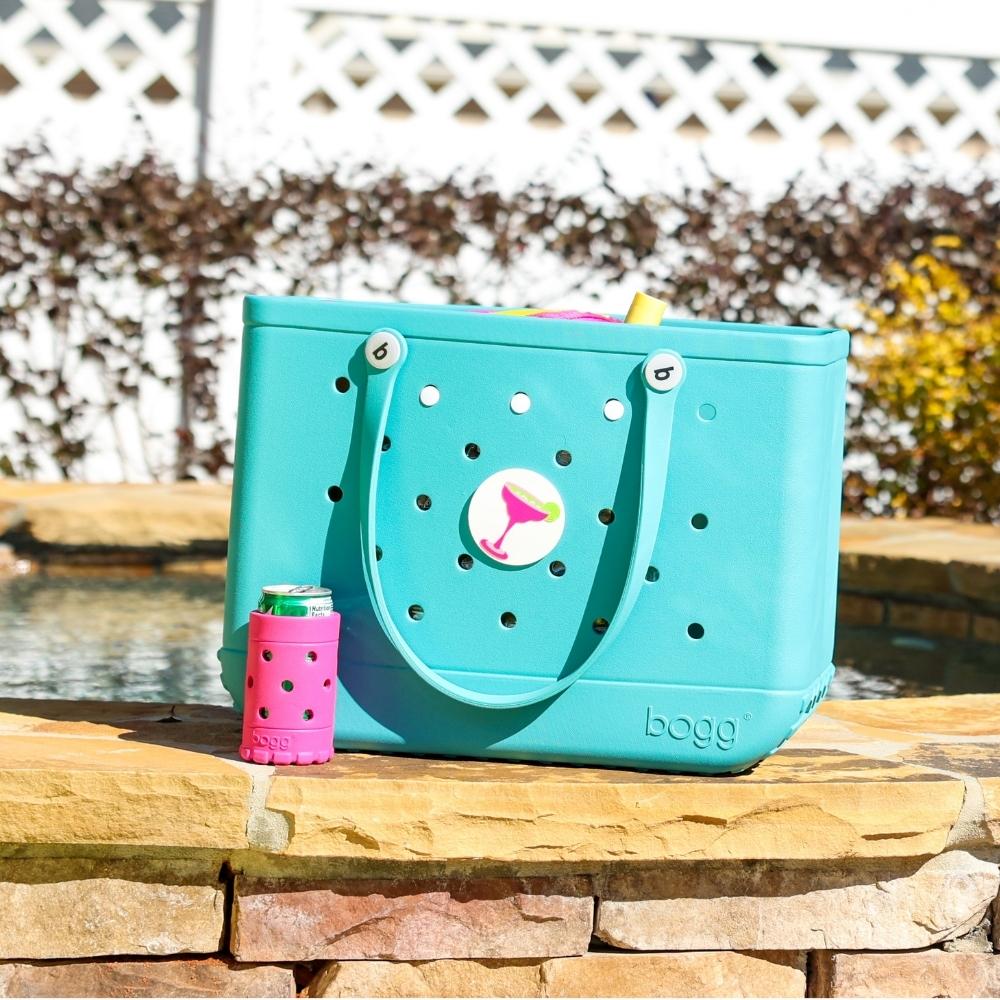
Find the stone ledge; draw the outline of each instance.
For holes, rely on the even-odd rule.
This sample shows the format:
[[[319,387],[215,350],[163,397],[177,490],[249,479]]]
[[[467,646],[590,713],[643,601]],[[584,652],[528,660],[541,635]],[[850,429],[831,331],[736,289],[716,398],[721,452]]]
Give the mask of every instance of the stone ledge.
[[[175,558],[214,557],[226,554],[231,489],[227,485],[208,483],[144,484],[40,484],[0,479],[0,534],[19,551],[47,562],[152,564]]]
[[[433,857],[466,867],[480,859],[509,864],[653,862],[679,860],[917,856],[942,851],[960,813],[965,790],[960,778],[897,761],[881,761],[835,748],[804,751],[790,745],[744,776],[704,778],[582,768],[546,768],[535,765],[435,761],[343,755],[315,774],[276,773],[267,797],[267,808],[294,817],[294,832],[283,852],[290,857],[336,857],[416,863]]]
[[[848,592],[887,597],[899,597],[916,604],[937,602],[959,609],[981,609],[1000,615],[1000,527],[968,524],[943,518],[863,520],[846,515],[841,522],[840,559],[840,588]]]
[[[207,856],[248,847],[247,826],[252,779],[248,769],[222,757],[221,751],[233,745],[231,733],[236,731],[235,712],[210,707],[188,706],[183,709],[186,725],[166,723],[171,706],[0,699],[0,844],[184,848]]]
[[[230,497],[230,487],[216,483],[130,484],[31,483],[0,478],[0,538],[48,567],[177,566],[177,572],[221,573],[227,544]],[[972,525],[945,518],[864,520],[846,515],[841,524],[840,588],[853,594],[900,597],[915,604],[941,604],[1000,618],[1000,527]],[[854,607],[867,620],[877,615],[874,605]]]
[[[1000,696],[981,695],[892,701],[827,703],[782,750],[746,775],[708,778],[586,768],[342,754],[327,765],[302,769],[254,767],[236,759],[240,720],[232,709],[179,706],[180,724],[164,723],[169,709],[154,705],[20,701],[0,701],[0,843],[39,853],[60,849],[104,854],[181,849],[186,858],[227,859],[239,871],[251,857],[254,875],[310,874],[320,864],[324,878],[377,876],[406,865],[411,874],[598,872],[615,865],[702,861],[921,858],[952,848],[973,850],[1000,845]]]

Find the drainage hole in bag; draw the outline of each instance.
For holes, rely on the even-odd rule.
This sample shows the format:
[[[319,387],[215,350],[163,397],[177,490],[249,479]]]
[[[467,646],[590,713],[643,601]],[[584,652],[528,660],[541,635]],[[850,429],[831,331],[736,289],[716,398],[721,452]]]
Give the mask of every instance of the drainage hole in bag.
[[[269,662],[273,659],[273,654],[270,649],[266,649],[261,653],[262,657],[265,661]]]
[[[650,583],[654,583],[658,581],[660,577],[660,572],[655,566],[649,566],[645,576],[646,581]]]
[[[315,651],[309,651],[306,655],[306,660],[309,662],[315,662],[318,658]]]
[[[460,568],[467,571],[473,568],[474,562],[473,558],[468,553],[461,553],[457,559],[457,563]]]
[[[425,494],[419,494],[416,499],[416,506],[422,511],[426,511],[430,509],[432,505],[431,498]]]
[[[381,547],[376,545],[375,550],[376,561],[381,561],[383,554]]]
[[[602,617],[597,617],[592,624],[593,629],[597,634],[602,635],[606,632],[609,626],[608,620]]]
[[[697,530],[702,530],[707,527],[709,520],[705,514],[701,513],[697,513],[691,517],[691,525]]]
[[[436,386],[428,384],[422,388],[419,395],[419,400],[422,405],[426,407],[432,407],[440,401],[440,392]]]
[[[601,523],[605,525],[610,525],[615,520],[615,515],[612,509],[608,508],[604,508],[598,512],[598,518]]]
[[[338,485],[333,485],[328,488],[327,493],[329,500],[335,503],[343,499],[344,494],[342,488]]]
[[[687,628],[687,633],[691,639],[702,639],[705,634],[705,630],[704,626],[698,623],[691,623]]]
[[[517,618],[513,612],[508,611],[501,614],[500,619],[500,623],[504,628],[511,629],[515,627],[517,623]]]
[[[510,408],[512,412],[518,415],[526,413],[531,407],[531,400],[529,394],[522,392],[517,392],[512,397],[510,401]]]
[[[314,716],[314,712],[310,709],[306,709],[302,714],[303,720],[308,721],[312,720]]]
[[[335,380],[334,385],[336,391],[343,394],[348,392],[351,387],[351,382],[346,376],[340,376]]]
[[[611,398],[604,404],[603,413],[607,420],[612,422],[620,420],[626,411],[624,405],[619,399]]]
[[[391,447],[391,440],[388,436],[384,436],[382,442],[381,450],[384,452],[388,451]]]
[[[259,717],[263,719],[267,719],[270,713],[268,708],[263,706],[258,709],[258,713]]]
[[[561,467],[565,467],[570,465],[572,461],[572,454],[566,450],[560,450],[556,452],[555,459],[556,463]]]
[[[254,684],[254,679],[252,675],[247,675],[247,681],[246,685],[248,689],[252,688]]]
[[[549,564],[549,572],[554,577],[562,577],[566,571],[566,567],[564,563],[558,560],[556,560]]]
[[[481,454],[481,450],[477,443],[469,443],[465,445],[464,452],[467,458],[474,460],[479,458]]]
[[[330,678],[326,678],[323,683],[323,687],[326,688],[330,688],[332,683],[332,679]]]
[[[420,621],[424,616],[424,607],[418,604],[413,604],[408,609],[408,614],[411,619],[415,621]]]
[[[289,692],[293,691],[294,685],[292,681],[287,679],[282,682],[281,686],[284,691]]]

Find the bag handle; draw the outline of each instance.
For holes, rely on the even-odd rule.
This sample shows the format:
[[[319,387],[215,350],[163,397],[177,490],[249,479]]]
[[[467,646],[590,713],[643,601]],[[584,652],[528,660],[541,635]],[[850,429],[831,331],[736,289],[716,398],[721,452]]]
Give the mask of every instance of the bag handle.
[[[512,694],[491,694],[468,689],[442,677],[417,655],[400,632],[385,601],[375,550],[376,500],[383,439],[396,378],[407,357],[407,344],[399,331],[382,328],[366,340],[367,378],[363,392],[360,473],[361,544],[364,576],[374,610],[384,632],[405,662],[424,680],[439,691],[459,701],[482,708],[518,708],[550,699],[568,688],[590,668],[621,631],[632,610],[642,588],[658,534],[667,475],[676,391],[684,377],[684,363],[676,353],[661,350],[648,356],[642,364],[641,382],[646,389],[637,527],[622,596],[603,638],[590,655],[569,673],[532,691]]]

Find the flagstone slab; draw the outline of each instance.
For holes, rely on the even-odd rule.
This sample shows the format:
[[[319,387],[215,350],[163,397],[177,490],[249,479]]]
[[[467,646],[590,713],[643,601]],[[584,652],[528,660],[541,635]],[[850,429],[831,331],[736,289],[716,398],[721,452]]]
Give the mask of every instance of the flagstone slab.
[[[354,754],[337,756],[329,765],[275,775],[267,800],[267,808],[295,817],[285,854],[292,856],[334,856],[404,861],[436,858],[456,862],[593,862],[765,858],[874,857],[933,855],[943,849],[961,808],[965,790],[960,779],[903,763],[880,761],[837,750],[784,750],[759,765],[752,773],[733,777],[704,778],[588,768],[556,768],[525,764],[458,762]]]
[[[291,967],[242,965],[218,958],[192,958],[175,960],[0,963],[0,997],[108,997],[112,998],[163,997],[261,997],[292,998],[297,994]]]
[[[376,961],[330,962],[316,975],[307,992],[312,997],[790,997],[804,997],[806,982],[804,954],[792,952],[748,954],[717,952],[642,954],[591,953],[586,956],[539,961],[436,961],[413,963]]]
[[[228,852],[237,868],[251,851],[255,862],[338,864],[359,876],[402,863],[435,866],[438,873],[595,871],[618,862],[915,858],[941,853],[960,829],[958,846],[969,850],[1000,843],[1000,777],[991,748],[1000,745],[1000,698],[994,696],[827,703],[782,750],[745,775],[712,778],[581,767],[435,759],[353,753],[336,755],[329,764],[302,769],[249,766],[236,758],[241,722],[234,710],[208,707],[32,701],[0,701],[0,844],[179,847],[191,852]]]
[[[225,888],[220,879],[220,867],[174,859],[167,863],[110,862],[80,858],[63,859],[0,859],[0,953],[3,959],[61,959],[117,955],[170,955],[182,953],[212,953],[221,947],[225,915]]]
[[[1000,529],[991,525],[968,524],[945,518],[895,519],[862,519],[846,515],[841,522],[840,553],[840,586],[849,590],[920,597],[951,595],[1000,607]]]
[[[640,950],[764,950],[776,948],[878,950],[922,948],[965,935],[979,924],[1000,891],[999,867],[962,851],[951,851],[922,862],[842,863],[801,866],[773,863],[671,865],[648,871],[609,874],[598,887],[600,898],[595,931],[600,939],[617,948]]]
[[[845,727],[840,733],[829,732],[827,737],[859,750],[959,777],[967,784],[967,800],[961,833],[968,841],[953,846],[1000,847],[1000,695],[962,695],[868,701],[832,701],[823,704],[817,713],[791,742],[809,743],[819,726]]]
[[[958,954],[935,950],[900,954],[858,953],[854,954],[820,953],[815,957],[813,996],[822,997],[1000,997],[1000,955],[980,954]]]
[[[19,506],[18,521],[7,528],[16,531],[19,544],[28,548],[177,550],[205,548],[224,551],[230,513],[230,488],[223,484],[201,483],[149,484],[36,484],[0,479],[0,501]]]
[[[840,700],[823,702],[818,712],[825,717],[842,720],[874,730],[888,730],[911,734],[911,738],[924,742],[929,737],[989,737],[1000,743],[1000,696],[993,694],[970,694],[916,698],[873,700]]]
[[[864,519],[846,514],[841,521],[841,551],[875,554],[900,554],[929,561],[947,562],[958,561],[1000,563],[1000,531],[993,525],[968,523],[949,518],[932,517],[922,518]]]
[[[220,756],[220,733],[225,745],[239,736],[234,712],[211,707],[183,706],[171,718],[171,706],[2,699],[0,703],[0,844],[37,845],[140,845],[146,847],[179,847],[214,851],[247,847],[248,800],[252,782],[247,770]]]
[[[383,960],[526,958],[577,955],[587,952],[593,929],[594,903],[591,879],[578,877],[420,880],[400,877],[382,880],[279,880],[237,876],[235,883],[231,951],[241,961],[309,961],[318,959]]]

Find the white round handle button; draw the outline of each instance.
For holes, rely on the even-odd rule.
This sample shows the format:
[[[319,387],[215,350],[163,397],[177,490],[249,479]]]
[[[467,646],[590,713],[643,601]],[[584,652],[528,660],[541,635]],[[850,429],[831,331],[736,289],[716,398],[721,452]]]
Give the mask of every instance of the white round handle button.
[[[481,484],[472,497],[468,512],[468,529],[479,549],[493,561],[506,566],[526,566],[537,562],[550,553],[560,540],[565,526],[565,508],[560,494],[553,484],[539,473],[524,468],[509,468],[491,475]]]
[[[385,370],[390,368],[398,362],[401,356],[401,345],[398,337],[390,331],[382,330],[371,335],[366,342],[364,350],[367,361],[374,368],[378,370]]]
[[[658,392],[665,392],[678,388],[685,376],[685,368],[684,363],[680,356],[672,352],[665,351],[656,354],[649,358],[644,367],[644,376],[649,387]]]

